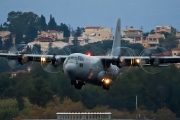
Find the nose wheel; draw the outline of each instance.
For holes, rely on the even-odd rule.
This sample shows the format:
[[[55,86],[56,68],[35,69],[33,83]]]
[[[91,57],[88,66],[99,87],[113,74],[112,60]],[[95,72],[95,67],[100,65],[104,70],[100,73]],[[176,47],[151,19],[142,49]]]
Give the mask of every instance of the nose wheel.
[[[81,89],[83,85],[84,85],[86,84],[82,81],[78,80],[71,80],[71,85],[74,85],[76,89]]]

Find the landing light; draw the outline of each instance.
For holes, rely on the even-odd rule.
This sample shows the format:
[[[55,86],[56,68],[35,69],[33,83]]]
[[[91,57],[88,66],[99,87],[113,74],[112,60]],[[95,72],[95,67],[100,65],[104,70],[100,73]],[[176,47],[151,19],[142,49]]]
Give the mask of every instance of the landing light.
[[[139,64],[140,63],[140,59],[136,59],[136,62]]]
[[[107,78],[103,78],[102,81],[103,82],[106,84],[110,84],[111,80]]]
[[[46,58],[45,57],[41,57],[41,62],[45,62],[46,60]]]

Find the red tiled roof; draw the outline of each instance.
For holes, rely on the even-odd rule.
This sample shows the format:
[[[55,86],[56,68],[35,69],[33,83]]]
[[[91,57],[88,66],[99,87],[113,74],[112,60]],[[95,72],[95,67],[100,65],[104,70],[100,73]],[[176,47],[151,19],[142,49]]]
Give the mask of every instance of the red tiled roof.
[[[172,56],[172,52],[171,51],[167,51],[167,52],[158,53],[154,54],[151,55],[155,56]]]
[[[180,48],[173,48],[172,51],[175,50],[176,50],[180,51]]]

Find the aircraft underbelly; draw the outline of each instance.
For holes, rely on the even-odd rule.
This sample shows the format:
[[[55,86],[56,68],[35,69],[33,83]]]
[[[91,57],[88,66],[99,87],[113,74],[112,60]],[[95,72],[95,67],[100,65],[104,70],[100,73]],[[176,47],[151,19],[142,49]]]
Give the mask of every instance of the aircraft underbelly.
[[[87,83],[94,84],[98,85],[100,82],[98,79],[98,74],[101,70],[102,72],[102,68],[97,68],[95,65],[89,64],[86,69],[81,69],[84,70],[80,73],[81,75],[82,80],[86,82]],[[83,76],[82,74],[83,71]]]
[[[85,81],[90,84],[97,85],[102,85],[102,84],[101,80],[103,79],[99,79],[99,74],[104,73],[105,75],[103,76],[107,77],[113,81],[116,79],[119,74],[121,70],[121,68],[120,70],[117,66],[111,65],[111,67],[107,70],[109,71],[105,71],[102,69],[97,69],[97,68],[92,70],[93,74],[94,75],[90,78],[92,79],[86,79]]]

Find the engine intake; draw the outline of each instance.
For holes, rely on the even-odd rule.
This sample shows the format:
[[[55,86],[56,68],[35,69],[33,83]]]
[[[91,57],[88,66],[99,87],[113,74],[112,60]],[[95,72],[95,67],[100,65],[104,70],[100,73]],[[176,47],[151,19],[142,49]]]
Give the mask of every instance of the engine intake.
[[[18,55],[18,60],[19,64],[23,65],[29,62],[29,60],[27,56],[20,55],[19,57]]]
[[[150,58],[150,64],[154,66],[159,66],[160,62],[158,57],[153,57],[155,58]]]
[[[61,58],[57,59],[56,60],[55,55],[51,60],[53,66],[56,67],[57,67],[62,64]]]

